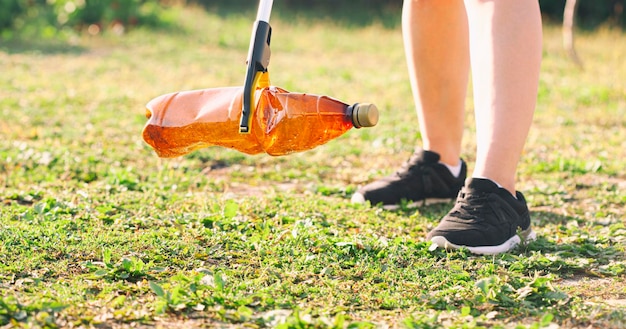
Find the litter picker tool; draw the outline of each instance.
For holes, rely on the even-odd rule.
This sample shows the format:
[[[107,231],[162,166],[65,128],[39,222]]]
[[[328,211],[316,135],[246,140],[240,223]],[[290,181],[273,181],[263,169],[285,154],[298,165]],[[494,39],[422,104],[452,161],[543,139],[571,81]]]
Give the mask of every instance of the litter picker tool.
[[[260,0],[256,21],[253,26],[252,34],[247,59],[247,67],[244,85],[242,110],[239,127],[239,132],[245,134],[250,133],[251,124],[253,111],[255,107],[255,92],[258,87],[265,87],[269,86],[268,68],[270,56],[271,27],[269,23],[273,0]]]
[[[249,48],[244,86],[210,88],[175,92],[156,97],[146,104],[146,116],[148,120],[142,134],[145,141],[162,157],[177,157],[204,147],[219,146],[235,149],[247,154],[265,153],[275,156],[308,150],[338,137],[353,128],[372,127],[378,122],[378,111],[375,105],[367,103],[356,103],[352,105],[328,96],[288,91],[279,87],[270,85],[268,67],[270,59],[270,43],[272,31],[269,21],[273,0],[260,0],[257,16],[253,26]]]

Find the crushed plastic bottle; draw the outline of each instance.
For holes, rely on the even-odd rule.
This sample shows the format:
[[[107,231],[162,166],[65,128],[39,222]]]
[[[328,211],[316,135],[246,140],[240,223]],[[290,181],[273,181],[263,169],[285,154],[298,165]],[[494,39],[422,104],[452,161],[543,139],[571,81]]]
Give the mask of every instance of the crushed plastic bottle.
[[[149,120],[143,130],[143,138],[156,152],[159,157],[175,157],[184,155],[198,149],[213,146],[220,146],[234,149],[247,154],[266,153],[275,156],[308,150],[325,143],[343,134],[352,128],[369,127],[376,125],[378,118],[378,109],[372,104],[359,104],[349,105],[331,97],[300,93],[292,93],[275,86],[269,86],[255,91],[256,107],[253,113],[251,130],[249,134],[239,133],[240,116],[242,111],[243,87],[226,87],[178,92],[160,96],[148,102],[146,116]]]

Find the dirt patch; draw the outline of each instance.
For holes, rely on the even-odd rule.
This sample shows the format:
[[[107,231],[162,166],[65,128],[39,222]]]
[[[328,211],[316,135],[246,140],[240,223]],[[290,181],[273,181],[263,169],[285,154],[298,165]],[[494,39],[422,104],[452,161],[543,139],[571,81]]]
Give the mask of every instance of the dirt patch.
[[[615,307],[626,308],[626,283],[624,279],[620,277],[605,278],[582,276],[575,276],[556,283],[557,287],[569,294],[577,296],[589,302],[607,304]]]

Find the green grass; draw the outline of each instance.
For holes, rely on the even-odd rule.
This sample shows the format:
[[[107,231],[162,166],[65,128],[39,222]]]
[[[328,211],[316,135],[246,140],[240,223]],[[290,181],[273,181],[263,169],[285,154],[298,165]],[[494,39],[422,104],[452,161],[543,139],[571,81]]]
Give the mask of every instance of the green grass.
[[[133,30],[125,35],[78,36],[60,40],[31,41],[15,39],[0,42],[0,327],[98,327],[105,328],[153,326],[167,328],[207,327],[358,328],[383,327],[429,328],[448,327],[626,327],[626,285],[626,35],[609,29],[583,33],[578,39],[579,52],[585,63],[585,71],[578,70],[563,54],[558,27],[546,26],[543,68],[537,113],[519,169],[518,188],[526,193],[539,239],[509,253],[493,257],[476,257],[463,250],[453,252],[431,251],[424,237],[452,205],[448,204],[391,211],[348,203],[351,193],[360,185],[393,171],[407,159],[419,137],[397,23],[341,24],[328,19],[273,17],[272,59],[270,69],[272,82],[289,90],[330,95],[349,102],[375,102],[383,112],[376,128],[356,130],[313,150],[285,157],[247,156],[228,149],[208,148],[174,160],[159,159],[141,139],[146,101],[172,91],[242,84],[253,11],[239,13],[173,8],[169,14],[178,27],[167,31]],[[470,97],[463,157],[472,165],[475,142]]]

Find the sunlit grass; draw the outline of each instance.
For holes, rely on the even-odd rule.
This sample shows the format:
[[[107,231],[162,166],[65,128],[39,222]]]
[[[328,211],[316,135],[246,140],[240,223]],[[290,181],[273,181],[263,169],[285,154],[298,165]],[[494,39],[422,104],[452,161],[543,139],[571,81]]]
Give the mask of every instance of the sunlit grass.
[[[356,186],[396,170],[418,143],[419,134],[408,82],[399,28],[376,23],[358,27],[307,17],[295,19],[275,15],[270,70],[272,83],[290,90],[329,95],[350,102],[375,102],[381,110],[381,121],[376,128],[355,130],[317,149],[285,157],[247,156],[232,150],[208,148],[178,159],[160,160],[141,138],[145,103],[157,95],[174,91],[242,84],[252,19],[241,13],[172,8],[168,15],[179,25],[173,30],[135,29],[124,35],[83,35],[43,43],[16,39],[0,44],[0,226],[0,325],[32,327],[202,326],[317,327],[486,327],[558,325],[624,327],[626,214],[626,79],[626,38],[621,31],[604,30],[579,34],[577,48],[586,68],[579,71],[561,48],[560,29],[546,26],[543,68],[535,120],[519,170],[518,187],[527,194],[539,239],[508,254],[492,257],[475,257],[463,250],[449,253],[429,251],[425,236],[451,204],[390,211],[347,203]],[[475,143],[471,99],[468,94],[468,113],[463,155],[472,166]]]

